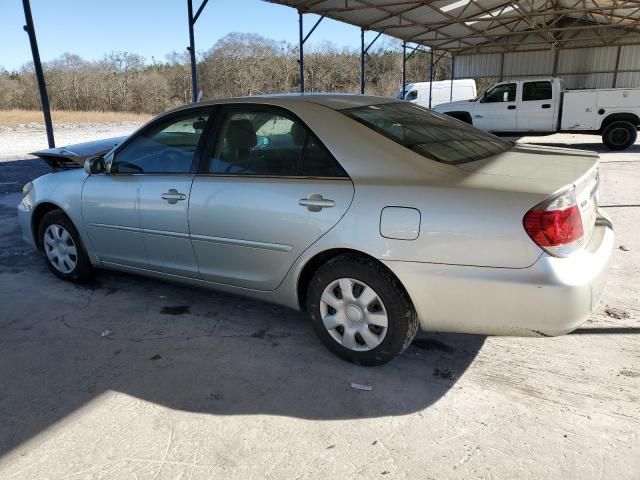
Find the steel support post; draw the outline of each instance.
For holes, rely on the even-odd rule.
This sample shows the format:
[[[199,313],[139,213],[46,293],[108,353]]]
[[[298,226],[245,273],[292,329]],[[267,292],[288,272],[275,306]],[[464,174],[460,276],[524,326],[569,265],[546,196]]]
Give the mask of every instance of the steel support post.
[[[401,96],[402,100],[404,100],[405,96],[406,73],[406,41],[403,41],[402,49],[403,47],[402,56],[402,75]]]
[[[554,60],[552,72],[552,77],[556,77],[558,73],[559,62],[560,48],[559,44],[555,46],[554,47]]]
[[[450,101],[452,101],[453,88],[453,84],[455,75],[455,58],[452,54],[451,57],[451,76],[450,95]]]
[[[300,87],[300,93],[304,93],[305,89],[304,82],[304,46],[303,23],[303,14],[299,11],[299,65]]]
[[[429,97],[429,109],[433,108],[432,107],[432,90],[434,78],[434,57],[433,50],[431,47],[430,54],[430,76]]]
[[[188,8],[189,41],[189,46],[188,48],[190,56],[191,72],[192,98],[192,102],[196,103],[198,99],[198,94],[197,71],[195,52],[194,25],[193,7],[192,0],[187,0]]]
[[[360,62],[360,94],[365,94],[365,32],[364,28],[361,28],[361,39]]]
[[[364,28],[361,28],[361,45],[360,68],[360,93],[363,94],[365,93],[365,56],[373,45],[380,37],[383,34],[380,31],[373,40],[365,47],[365,32]]]
[[[612,85],[613,88],[616,88],[618,82],[616,81],[618,80],[619,68],[621,53],[621,46],[619,45],[618,44],[616,56],[615,67]]]
[[[23,29],[28,33],[35,71],[41,102],[45,125],[48,144],[49,148],[54,148],[55,144],[48,96],[38,48],[29,0],[23,0],[23,5],[26,24]]]
[[[189,40],[190,44],[187,48],[190,54],[191,75],[192,93],[192,102],[194,103],[198,102],[199,92],[197,78],[197,69],[195,49],[195,42],[194,27],[200,15],[207,4],[208,0],[203,0],[195,15],[193,12],[193,5],[192,0],[187,0],[189,32]]]
[[[299,11],[299,58],[300,80],[300,92],[303,93],[305,92],[304,79],[304,45],[308,39],[325,17],[325,15],[321,16],[306,35],[304,35],[303,20],[303,13]]]

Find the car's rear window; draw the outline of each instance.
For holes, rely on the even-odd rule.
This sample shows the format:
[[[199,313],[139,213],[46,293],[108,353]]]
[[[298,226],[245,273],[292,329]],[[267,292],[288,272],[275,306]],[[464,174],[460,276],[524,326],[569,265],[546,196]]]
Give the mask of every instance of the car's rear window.
[[[449,164],[458,164],[482,159],[506,151],[512,147],[513,143],[477,129],[444,115],[407,102],[393,102],[382,104],[365,106],[341,110],[341,112],[379,133],[427,158]]]

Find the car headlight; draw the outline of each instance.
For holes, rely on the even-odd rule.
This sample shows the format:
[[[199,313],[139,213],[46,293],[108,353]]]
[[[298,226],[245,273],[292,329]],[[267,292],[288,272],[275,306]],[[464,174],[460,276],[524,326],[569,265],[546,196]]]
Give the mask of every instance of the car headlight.
[[[33,183],[31,182],[29,182],[24,185],[22,190],[23,196],[27,196],[31,191],[33,188]]]

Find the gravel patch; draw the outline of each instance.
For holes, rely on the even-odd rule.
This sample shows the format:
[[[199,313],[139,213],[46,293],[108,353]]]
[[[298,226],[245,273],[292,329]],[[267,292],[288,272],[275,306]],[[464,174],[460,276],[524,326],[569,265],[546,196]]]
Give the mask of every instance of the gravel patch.
[[[31,123],[10,127],[4,126],[0,127],[0,162],[13,161],[34,158],[27,153],[48,148],[47,139],[43,125]],[[137,123],[118,123],[116,124],[55,124],[54,131],[56,146],[61,146],[101,139],[128,135],[141,125]]]

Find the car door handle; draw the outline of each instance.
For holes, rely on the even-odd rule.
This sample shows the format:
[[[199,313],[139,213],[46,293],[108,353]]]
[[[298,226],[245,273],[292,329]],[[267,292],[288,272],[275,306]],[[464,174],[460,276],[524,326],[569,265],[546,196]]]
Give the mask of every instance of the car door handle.
[[[516,109],[516,106],[514,105],[510,105],[507,107],[509,110],[513,110]]]
[[[178,202],[179,201],[184,200],[186,199],[186,195],[177,191],[176,189],[169,189],[169,191],[161,195],[162,199],[167,201],[170,204],[174,204]]]
[[[324,199],[322,195],[313,193],[309,195],[305,198],[299,200],[299,205],[306,207],[309,211],[314,212],[318,212],[325,208],[330,208],[335,206],[335,202],[330,199]]]
[[[541,108],[543,109],[547,109],[551,108],[551,105],[549,104],[542,104]]]

